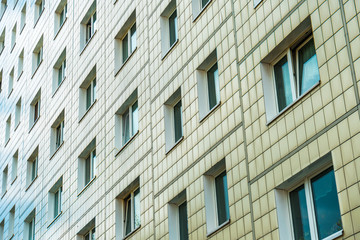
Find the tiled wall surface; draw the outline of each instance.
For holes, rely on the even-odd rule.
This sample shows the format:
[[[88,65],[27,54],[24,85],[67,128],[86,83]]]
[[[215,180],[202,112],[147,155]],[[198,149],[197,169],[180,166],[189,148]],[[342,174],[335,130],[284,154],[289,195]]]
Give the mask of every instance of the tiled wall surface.
[[[14,239],[25,239],[24,220],[35,208],[36,239],[79,239],[78,233],[95,217],[96,239],[123,239],[117,235],[116,202],[119,195],[138,178],[141,191],[141,227],[131,235],[130,239],[169,239],[168,203],[185,189],[186,193],[189,239],[279,239],[279,223],[275,190],[329,153],[334,170],[344,234],[339,239],[360,239],[360,18],[360,0],[262,0],[255,9],[253,0],[211,0],[196,19],[193,13],[193,0],[177,0],[178,40],[166,56],[162,56],[160,17],[170,0],[134,1],[96,1],[97,30],[84,49],[80,48],[80,23],[94,1],[67,0],[67,19],[58,33],[54,34],[55,10],[60,1],[45,1],[45,8],[38,22],[34,22],[35,1],[7,0],[8,6],[0,22],[0,33],[5,29],[6,33],[4,50],[0,55],[0,69],[3,73],[0,96],[0,175],[7,165],[9,172],[7,191],[0,199],[0,222],[4,221],[4,239],[8,239],[9,212],[15,205]],[[310,19],[320,75],[319,84],[271,121],[267,121],[261,65],[263,60],[306,19]],[[211,235],[207,235],[204,192],[204,173],[225,158],[228,186],[230,221]],[[217,58],[220,88],[220,104],[201,120],[199,113],[197,69],[214,50]],[[139,109],[139,131],[125,147],[120,149],[115,143],[117,111],[136,89]],[[166,153],[165,142],[164,104],[175,91],[181,88],[183,138],[174,148]],[[115,37],[134,11],[136,12],[137,48],[119,71],[115,71]],[[81,194],[78,187],[78,157],[94,138],[96,141],[96,177]],[[79,116],[79,87],[94,66],[96,70],[97,94],[96,101],[83,117]],[[48,217],[48,191],[62,175],[63,180],[62,213],[53,223]],[[64,109],[65,114],[64,143],[53,155],[50,150],[51,125]],[[52,88],[53,66],[66,47],[66,78],[54,94]],[[38,145],[38,176],[28,188],[26,183],[27,161]],[[41,92],[40,117],[33,127],[29,127],[30,103],[40,88]],[[34,47],[43,35],[44,60],[36,71],[32,72],[32,58]],[[11,181],[12,157],[18,149],[18,173],[16,180]],[[22,105],[19,127],[14,127],[15,105],[21,97]],[[21,76],[17,76],[18,56],[24,48],[24,70]],[[14,90],[8,95],[9,73],[15,67]],[[16,22],[18,27],[15,47],[11,50],[11,31]],[[20,17],[26,1],[26,26],[20,31]],[[5,142],[6,121],[11,114],[10,141]]]

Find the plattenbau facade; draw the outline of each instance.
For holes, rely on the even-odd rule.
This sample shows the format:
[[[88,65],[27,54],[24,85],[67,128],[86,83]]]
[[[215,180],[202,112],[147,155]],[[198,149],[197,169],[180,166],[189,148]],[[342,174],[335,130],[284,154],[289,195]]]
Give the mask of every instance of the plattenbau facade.
[[[356,0],[157,0],[152,1],[0,0],[0,239],[90,239],[336,239],[360,239],[360,2]]]

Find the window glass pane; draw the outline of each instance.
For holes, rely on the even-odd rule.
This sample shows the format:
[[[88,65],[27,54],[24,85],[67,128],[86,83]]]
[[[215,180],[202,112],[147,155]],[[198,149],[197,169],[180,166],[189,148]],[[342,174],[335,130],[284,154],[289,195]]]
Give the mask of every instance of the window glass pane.
[[[89,183],[90,181],[90,173],[91,175],[90,170],[91,172],[90,168],[91,168],[90,164],[91,166],[90,161],[90,156],[86,158],[85,163],[85,185]]]
[[[216,63],[207,73],[208,86],[209,104],[209,109],[211,109],[218,103],[219,99],[219,92],[218,73],[218,68]]]
[[[127,60],[128,56],[128,35],[127,33],[122,41],[122,51],[123,59],[122,59],[124,63]]]
[[[136,24],[134,24],[131,29],[130,33],[131,37],[131,47],[130,51],[131,53],[135,50],[136,46]]]
[[[210,0],[201,0],[202,6],[201,4],[202,9],[209,1]]]
[[[136,101],[132,106],[132,137],[138,130],[138,102]]]
[[[292,220],[294,231],[294,235],[296,240],[311,240],[310,232],[308,215],[307,210],[306,199],[305,194],[304,185],[302,185],[290,193],[290,198],[291,210]]]
[[[125,113],[122,116],[122,133],[123,145],[129,140],[130,136],[130,129],[129,122],[130,124],[129,113],[129,109],[127,109]]]
[[[332,168],[330,168],[311,180],[311,183],[313,198],[315,214],[319,239],[322,239],[342,229],[342,225],[339,206],[337,193],[335,181],[334,172]]]
[[[95,101],[96,97],[96,79],[94,79],[92,85],[93,90],[92,88],[92,94],[91,103],[93,103]]]
[[[94,227],[91,231],[91,240],[95,240],[96,239],[95,236],[95,229]]]
[[[90,109],[89,108],[91,105],[91,83],[90,85],[86,90],[86,109]]]
[[[229,215],[228,192],[227,183],[226,172],[224,172],[215,178],[216,198],[217,205],[218,221],[218,225],[220,225],[229,219]]]
[[[188,240],[188,233],[187,216],[187,206],[186,202],[185,202],[180,205],[179,206],[179,224],[180,236],[180,240]]]
[[[29,230],[28,234],[29,240],[33,240],[34,239],[33,226],[34,222],[33,224],[33,220],[32,219],[29,223]]]
[[[177,14],[176,9],[173,14],[169,17],[169,25],[170,41],[170,46],[172,46],[175,42],[177,39]]]
[[[135,229],[140,226],[140,188],[138,188],[134,193],[134,229]]]
[[[300,95],[304,93],[317,83],[320,79],[317,60],[314,43],[313,39],[312,39],[304,45],[298,52],[299,69],[299,73]]]
[[[90,240],[90,236],[88,235],[91,233],[87,233],[84,237],[85,240]]]
[[[274,67],[275,81],[277,97],[278,106],[278,110],[280,111],[282,110],[291,103],[293,102],[293,97],[292,93],[290,80],[289,69],[287,58],[287,56],[284,56]]]
[[[96,158],[96,149],[92,151],[91,162],[91,169],[90,176],[92,179],[95,175],[94,168],[95,170]]]
[[[182,104],[180,100],[174,107],[174,122],[175,138],[175,142],[177,142],[182,136]]]
[[[125,213],[126,214],[125,219],[125,235],[129,234],[131,231],[131,200],[130,198],[126,200],[125,199],[126,204]]]
[[[57,191],[54,195],[54,216],[55,218],[58,214],[58,209],[59,211],[58,207],[59,201],[58,203],[59,197],[59,191]]]
[[[31,180],[35,180],[34,179],[36,175],[36,158],[31,164]]]

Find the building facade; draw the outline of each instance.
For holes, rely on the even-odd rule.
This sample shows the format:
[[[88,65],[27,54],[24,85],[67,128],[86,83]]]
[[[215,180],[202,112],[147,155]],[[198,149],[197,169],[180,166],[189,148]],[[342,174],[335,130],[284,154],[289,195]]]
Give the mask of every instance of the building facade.
[[[0,15],[0,170],[1,191],[0,208],[0,239],[291,239],[360,239],[360,0],[163,0],[141,1],[1,0]]]

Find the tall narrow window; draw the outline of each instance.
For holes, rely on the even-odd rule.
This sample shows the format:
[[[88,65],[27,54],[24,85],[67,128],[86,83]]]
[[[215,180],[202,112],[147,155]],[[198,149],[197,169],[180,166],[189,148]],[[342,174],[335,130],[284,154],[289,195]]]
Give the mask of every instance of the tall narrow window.
[[[26,1],[21,11],[20,27],[20,35],[21,33],[24,28],[26,24]]]
[[[170,46],[171,46],[175,43],[178,38],[177,33],[177,11],[175,10],[171,15],[169,18],[169,26],[170,42]]]
[[[49,227],[57,217],[61,214],[62,208],[62,202],[63,182],[63,177],[60,177],[51,188],[48,193],[48,222],[50,223]]]
[[[15,180],[17,176],[18,166],[18,149],[13,156],[12,161],[12,169],[11,180],[13,181]]]
[[[15,128],[20,124],[21,114],[21,110],[22,108],[21,97],[16,104],[15,111]]]
[[[35,47],[33,51],[33,58],[32,69],[32,73],[34,74],[42,62],[43,60],[43,36],[41,36],[40,40],[38,42]]]
[[[96,66],[94,66],[84,80],[80,86],[79,91],[79,119],[81,120],[84,116],[86,114],[96,101],[97,97],[97,85],[96,70]]]
[[[86,109],[89,109],[91,105],[95,102],[96,96],[96,78],[92,80],[91,84],[87,87],[86,92]]]
[[[67,14],[67,5],[66,2],[60,13],[59,14],[59,25],[62,26],[66,18]]]
[[[54,30],[55,38],[62,27],[65,22],[65,21],[67,17],[67,0],[61,0],[58,4],[55,11],[55,21]]]
[[[5,28],[4,28],[0,36],[0,54],[2,53],[5,47]]]
[[[136,100],[129,108],[125,110],[125,111],[122,115],[122,145],[124,145],[128,142],[131,137],[135,135],[135,134],[138,130],[138,104]]]
[[[85,148],[81,153],[79,156],[78,161],[78,192],[79,194],[85,190],[96,177],[96,161],[97,157],[96,146],[96,138],[94,138]]]
[[[27,239],[30,240],[35,240],[35,216],[29,220],[28,225]]]
[[[13,67],[9,75],[9,81],[8,92],[9,97],[10,95],[11,94],[13,90],[14,76],[14,69]]]
[[[38,147],[36,147],[36,148],[27,161],[27,176],[26,180],[27,186],[31,185],[31,184],[36,178],[38,174]]]
[[[40,104],[38,100],[36,103],[35,101],[34,108],[34,117],[33,121],[36,122],[40,115]]]
[[[10,210],[9,217],[9,226],[8,235],[8,239],[11,239],[14,235],[14,231],[15,215],[15,206]]]
[[[5,137],[5,143],[7,143],[10,139],[11,122],[11,115],[10,115],[7,120],[6,122]]]
[[[218,68],[216,63],[215,65],[211,67],[207,73],[208,91],[209,105],[209,109],[211,109],[219,103],[220,99],[219,81],[218,76]]]
[[[228,194],[227,181],[226,173],[225,171],[221,173],[216,177],[215,178],[216,198],[216,203],[218,220],[218,224],[220,225],[227,221],[230,217],[229,212]]]
[[[170,50],[175,44],[178,40],[178,14],[176,6],[176,0],[171,0],[170,2],[163,11],[160,16],[160,21],[161,41],[162,57],[164,58],[169,52]]]
[[[2,176],[3,174],[2,179],[2,195],[4,195],[6,193],[7,189],[8,172],[8,167],[7,165],[3,171]]]
[[[94,177],[95,176],[94,171],[94,167],[96,160],[96,149],[92,150],[85,160],[85,172],[84,177],[85,177],[84,181],[86,186]]]
[[[125,212],[124,220],[125,224],[124,228],[125,236],[130,234],[133,231],[139,227],[140,227],[140,188],[137,188],[133,193],[132,191],[128,197],[124,199],[125,205],[124,214]]]
[[[60,55],[55,63],[53,67],[53,81],[52,88],[54,94],[56,90],[57,90],[62,82],[66,77],[66,48],[65,48]]]
[[[24,49],[23,49],[20,54],[18,60],[18,76],[17,79],[18,77],[18,81],[23,72],[24,58]]]
[[[15,24],[12,30],[11,43],[11,49],[13,49],[16,43],[16,36],[17,24]]]
[[[62,121],[56,128],[56,148],[59,148],[60,146],[63,142],[63,137],[64,125],[64,121]]]
[[[97,28],[97,15],[96,0],[94,0],[85,14],[81,21],[80,30],[80,51],[82,52],[85,48],[85,47],[93,37],[96,32]]]
[[[127,34],[124,37],[122,41],[122,54],[123,52],[122,59],[123,64],[133,52],[135,51],[136,47],[136,23],[134,23]]]
[[[7,4],[7,0],[1,0],[0,11],[0,19],[2,18],[6,10],[8,5]]]
[[[45,0],[36,0],[35,5],[35,26],[38,21],[44,10],[45,2]]]
[[[172,240],[188,240],[188,226],[187,207],[186,196],[186,192],[185,190],[182,192],[172,200],[169,203],[168,207],[169,229],[169,239]]]
[[[87,23],[86,24],[86,42],[88,42],[91,38],[95,32],[96,28],[95,26],[96,20],[96,10],[89,19]]]
[[[65,77],[66,75],[66,61],[65,58],[61,65],[58,71],[58,85],[60,85],[60,84]]]
[[[53,156],[62,145],[64,141],[64,128],[65,110],[62,110],[51,126],[50,143],[50,152],[52,155]]]

